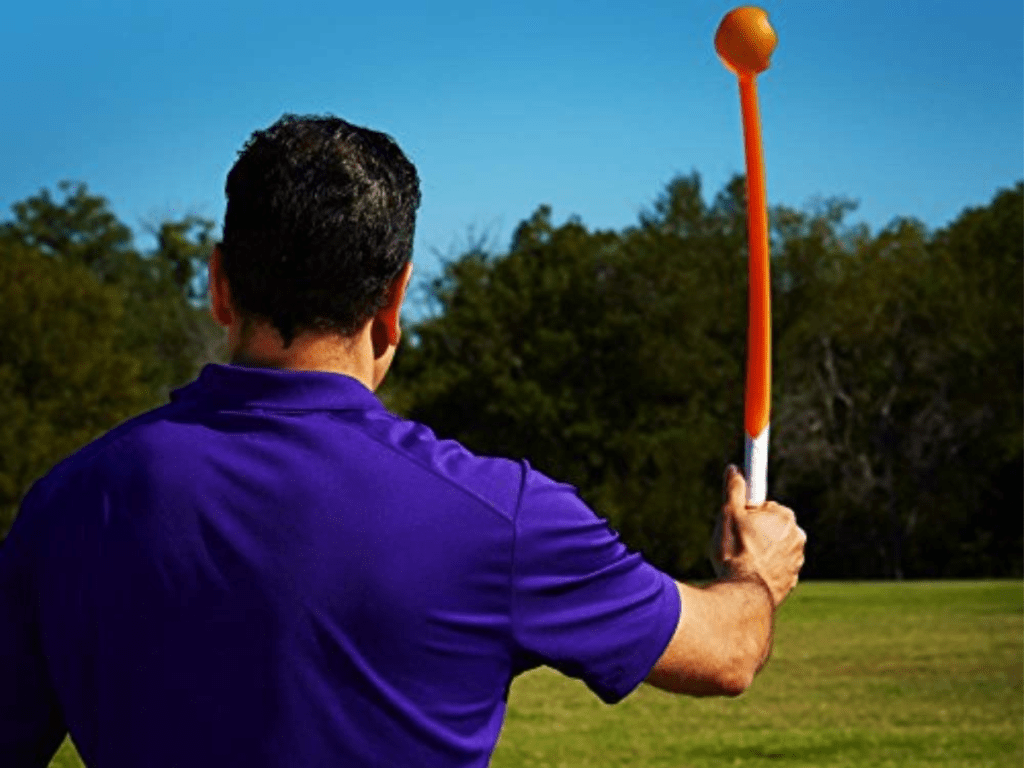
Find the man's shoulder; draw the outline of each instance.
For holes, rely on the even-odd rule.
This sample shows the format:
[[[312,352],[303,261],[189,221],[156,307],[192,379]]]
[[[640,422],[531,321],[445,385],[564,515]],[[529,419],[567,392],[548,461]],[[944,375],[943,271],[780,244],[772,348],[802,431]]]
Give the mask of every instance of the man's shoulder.
[[[524,460],[478,454],[455,439],[440,437],[428,425],[387,412],[379,412],[365,422],[365,434],[376,442],[385,446],[412,466],[470,494],[498,510],[505,516],[512,516],[518,503],[529,466]]]
[[[127,439],[138,436],[148,426],[165,420],[177,406],[172,403],[162,405],[129,418],[94,438],[54,464],[52,468],[34,482],[25,496],[32,494],[39,497],[45,496],[65,485],[85,468],[90,466],[96,459],[102,456],[105,450]]]

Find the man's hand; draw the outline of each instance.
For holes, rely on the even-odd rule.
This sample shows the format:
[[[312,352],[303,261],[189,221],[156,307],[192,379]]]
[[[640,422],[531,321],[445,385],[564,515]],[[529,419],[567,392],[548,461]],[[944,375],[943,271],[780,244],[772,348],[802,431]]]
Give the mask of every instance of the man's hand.
[[[794,588],[804,559],[805,533],[796,525],[794,512],[772,501],[757,507],[746,507],[746,484],[738,470],[730,465],[726,474],[726,497],[712,542],[712,559],[721,579],[702,589],[677,583],[681,602],[680,618],[674,636],[647,678],[648,683],[668,691],[699,696],[712,695],[738,695],[747,689],[771,652],[774,611]]]
[[[762,581],[767,588],[775,607],[779,606],[797,584],[798,575],[804,561],[805,532],[797,525],[793,511],[770,500],[757,507],[748,507],[745,502],[746,494],[745,480],[736,468],[731,465],[727,469],[725,479],[725,501],[713,535],[712,546],[712,560],[719,578],[733,580],[749,579]]]

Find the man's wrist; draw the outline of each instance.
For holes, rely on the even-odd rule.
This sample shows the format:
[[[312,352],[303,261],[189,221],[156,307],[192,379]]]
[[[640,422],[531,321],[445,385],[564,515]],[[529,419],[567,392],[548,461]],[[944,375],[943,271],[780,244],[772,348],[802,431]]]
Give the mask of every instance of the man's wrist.
[[[777,607],[771,589],[763,577],[755,571],[745,571],[737,569],[731,569],[724,582],[747,586],[751,592],[756,592],[762,595],[762,601],[766,602],[769,610],[766,615],[760,611],[761,617],[758,622],[762,627],[761,631],[757,633],[763,639],[758,643],[759,651],[754,674],[760,671],[767,662],[772,650],[774,635],[774,620]]]
[[[764,594],[770,607],[773,616],[777,607],[770,587],[761,575],[755,571],[751,570],[743,570],[730,564],[725,567],[725,573],[721,581],[736,583],[746,583],[757,586]]]

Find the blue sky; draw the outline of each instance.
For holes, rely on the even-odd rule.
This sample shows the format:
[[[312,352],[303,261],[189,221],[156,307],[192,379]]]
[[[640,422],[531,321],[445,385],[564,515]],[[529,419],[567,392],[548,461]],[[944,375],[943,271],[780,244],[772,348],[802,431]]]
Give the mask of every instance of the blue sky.
[[[392,134],[419,168],[423,193],[415,250],[418,280],[437,271],[436,254],[456,255],[473,232],[503,250],[517,224],[542,204],[551,204],[556,224],[575,214],[591,229],[629,227],[677,173],[700,172],[708,201],[744,166],[736,81],[715,56],[712,37],[722,16],[738,3],[705,0],[630,2],[340,2],[59,0],[55,3],[11,3],[4,12],[5,43],[0,52],[6,95],[0,127],[0,210],[62,179],[83,180],[138,232],[144,223],[194,212],[219,221],[223,213],[223,178],[248,135],[286,113],[329,113]],[[848,222],[866,222],[876,231],[897,216],[914,216],[935,229],[1024,176],[1024,10],[1020,1],[784,0],[763,4],[780,39],[771,68],[758,78],[769,202],[804,208],[820,197],[845,196],[861,201]]]

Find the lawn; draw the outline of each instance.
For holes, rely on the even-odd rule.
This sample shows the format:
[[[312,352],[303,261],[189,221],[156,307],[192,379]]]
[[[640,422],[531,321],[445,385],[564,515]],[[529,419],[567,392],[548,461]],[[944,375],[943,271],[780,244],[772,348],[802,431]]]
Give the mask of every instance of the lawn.
[[[773,658],[749,691],[737,699],[695,699],[671,696],[644,685],[616,707],[605,706],[580,684],[546,670],[527,673],[514,683],[505,725],[492,768],[640,766],[682,768],[705,766],[923,767],[956,766],[979,768],[1024,765],[1024,585],[1019,581],[990,582],[802,583],[779,612]],[[82,765],[67,741],[50,766],[76,768]]]

